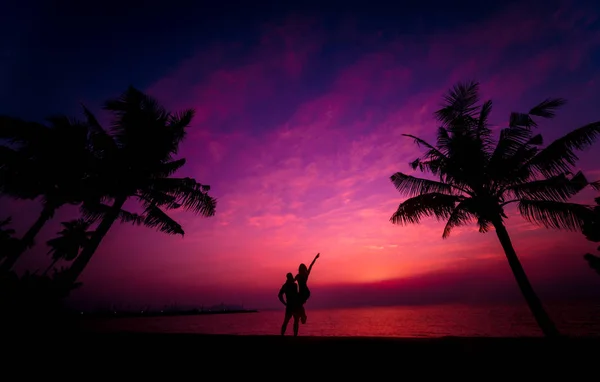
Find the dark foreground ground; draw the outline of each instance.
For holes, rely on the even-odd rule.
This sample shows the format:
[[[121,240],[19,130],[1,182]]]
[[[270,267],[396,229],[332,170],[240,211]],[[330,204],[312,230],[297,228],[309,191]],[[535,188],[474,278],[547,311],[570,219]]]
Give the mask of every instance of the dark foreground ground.
[[[381,379],[418,380],[434,375],[445,379],[458,377],[462,379],[489,380],[549,377],[570,381],[583,380],[598,380],[600,376],[600,338],[570,338],[555,340],[540,338],[465,338],[457,337],[425,339],[397,338],[243,336],[185,334],[113,333],[109,334],[76,332],[60,335],[49,332],[27,336],[23,334],[6,336],[2,344],[4,357],[3,364],[33,373],[41,372],[65,379],[92,380],[109,377],[113,380],[138,379],[145,378],[174,380],[178,378],[197,380],[215,379],[290,380],[360,379],[375,380]]]

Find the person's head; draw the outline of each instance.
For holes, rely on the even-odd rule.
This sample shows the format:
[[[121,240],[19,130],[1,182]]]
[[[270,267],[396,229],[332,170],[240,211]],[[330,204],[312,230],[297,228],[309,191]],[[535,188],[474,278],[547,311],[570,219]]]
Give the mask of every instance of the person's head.
[[[291,272],[286,274],[286,279],[288,282],[292,282],[294,281],[294,277],[292,273]]]
[[[299,267],[299,274],[304,275],[308,273],[308,271],[307,266],[303,263],[301,263]]]

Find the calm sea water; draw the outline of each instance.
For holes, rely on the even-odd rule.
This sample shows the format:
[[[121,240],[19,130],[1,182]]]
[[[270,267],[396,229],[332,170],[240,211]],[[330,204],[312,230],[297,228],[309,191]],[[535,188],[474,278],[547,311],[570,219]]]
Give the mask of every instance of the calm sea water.
[[[369,307],[346,309],[316,310],[307,310],[308,320],[306,324],[300,326],[300,335],[323,336],[365,336],[410,337],[473,336],[540,336],[541,334],[526,306],[482,306],[478,307],[454,305],[411,307]],[[85,327],[99,331],[120,331],[254,335],[278,334],[284,314],[283,310],[254,313],[187,316],[132,318],[121,318],[96,320],[85,323]],[[564,304],[547,307],[558,327],[566,334],[576,336],[591,335],[600,336],[600,304]],[[291,321],[287,333],[292,334]]]

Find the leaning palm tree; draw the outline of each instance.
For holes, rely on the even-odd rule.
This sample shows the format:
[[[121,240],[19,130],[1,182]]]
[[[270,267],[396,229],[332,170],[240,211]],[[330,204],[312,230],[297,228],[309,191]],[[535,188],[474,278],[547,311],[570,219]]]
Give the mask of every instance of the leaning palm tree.
[[[0,220],[0,260],[6,256],[11,252],[18,242],[18,239],[14,238],[15,233],[14,229],[8,227],[12,221],[12,217],[8,217],[3,220]]]
[[[52,261],[44,273],[45,274],[53,268],[57,262],[62,260],[69,262],[73,261],[78,255],[80,251],[88,242],[93,232],[88,230],[91,224],[91,222],[84,219],[78,219],[60,223],[64,228],[57,234],[60,235],[47,241],[47,245],[51,248],[48,254],[52,256]]]
[[[435,146],[413,135],[404,134],[426,149],[424,155],[410,164],[413,169],[432,174],[437,180],[419,178],[399,172],[390,177],[397,190],[409,198],[400,204],[390,220],[395,224],[419,223],[422,218],[431,216],[446,222],[442,237],[447,238],[453,228],[476,220],[480,232],[487,232],[493,227],[501,244],[518,285],[535,319],[546,336],[554,336],[559,334],[532,287],[518,258],[505,225],[505,207],[515,202],[519,213],[528,221],[549,228],[579,230],[591,211],[589,206],[569,202],[569,199],[589,184],[581,172],[574,174],[573,167],[578,159],[574,151],[588,148],[600,134],[600,123],[596,122],[580,127],[544,147],[541,134],[533,134],[537,124],[533,117],[552,118],[556,110],[566,102],[562,99],[547,99],[526,113],[511,113],[509,126],[501,130],[498,139],[494,139],[488,119],[492,106],[491,100],[479,105],[479,83],[472,82],[454,86],[445,96],[443,107],[434,114],[440,123]]]
[[[15,230],[11,228],[8,228],[12,221],[12,217],[9,216],[3,220],[0,220],[0,242],[4,242],[13,239],[13,235],[15,234]]]
[[[89,189],[85,185],[91,158],[87,127],[84,123],[62,116],[48,118],[49,125],[26,121],[6,116],[0,116],[0,138],[6,142],[0,149],[0,192],[13,198],[34,200],[39,198],[43,208],[36,220],[1,264],[0,270],[9,271],[23,252],[34,244],[34,239],[46,223],[53,217],[56,210],[67,204],[80,204]]]
[[[215,212],[216,200],[208,194],[210,187],[190,178],[177,178],[172,175],[185,164],[185,159],[175,159],[179,146],[194,115],[194,110],[187,110],[177,113],[168,112],[152,98],[130,86],[119,98],[107,101],[103,107],[114,116],[110,129],[105,130],[90,111],[84,108],[91,134],[94,150],[101,164],[94,173],[96,177],[95,184],[99,194],[108,196],[101,202],[83,204],[83,211],[86,217],[101,220],[90,240],[65,274],[67,282],[75,282],[92,257],[104,237],[117,219],[124,216],[123,206],[130,198],[139,201],[142,213],[127,213],[127,220],[155,228],[164,233],[184,235],[184,231],[180,224],[171,218],[165,211],[182,208],[207,217],[213,216]]]

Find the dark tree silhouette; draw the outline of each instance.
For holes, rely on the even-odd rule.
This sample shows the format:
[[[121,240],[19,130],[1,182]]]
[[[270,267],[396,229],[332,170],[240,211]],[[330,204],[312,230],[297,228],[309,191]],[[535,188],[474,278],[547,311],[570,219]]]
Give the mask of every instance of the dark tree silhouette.
[[[507,217],[504,210],[507,205],[515,203],[520,214],[528,221],[548,228],[578,230],[591,212],[591,207],[567,201],[589,184],[581,172],[573,174],[573,167],[578,159],[574,151],[588,148],[600,134],[600,122],[595,122],[576,129],[542,148],[542,135],[532,133],[537,126],[534,117],[553,118],[556,110],[566,102],[562,99],[548,99],[535,106],[527,113],[511,113],[508,127],[501,129],[498,140],[494,139],[488,120],[492,107],[491,100],[479,105],[479,84],[474,82],[455,85],[445,96],[443,107],[434,114],[441,124],[437,132],[437,141],[434,145],[412,135],[404,134],[425,149],[425,154],[410,164],[413,169],[434,175],[438,180],[423,179],[399,172],[391,176],[391,180],[399,192],[408,197],[391,217],[391,222],[397,224],[419,223],[422,218],[432,216],[447,221],[442,237],[447,238],[454,227],[476,221],[480,232],[487,232],[493,227],[503,248],[515,278],[526,301],[538,324],[546,336],[558,336],[559,332],[545,310],[529,281],[514,249],[504,222]]]
[[[53,258],[51,263],[44,273],[45,274],[53,268],[57,262],[62,260],[69,262],[73,261],[78,255],[81,248],[82,248],[88,243],[93,232],[88,230],[92,222],[82,219],[78,219],[60,223],[65,227],[57,234],[60,235],[47,241],[47,245],[51,248],[48,253]]]
[[[185,234],[182,226],[166,214],[165,210],[184,208],[206,217],[214,216],[217,201],[208,194],[210,187],[190,178],[176,178],[171,176],[185,164],[185,159],[175,159],[179,146],[194,115],[194,111],[190,110],[174,113],[165,110],[157,101],[131,86],[119,98],[107,101],[103,107],[114,116],[109,130],[105,130],[90,111],[84,107],[88,125],[91,132],[90,137],[100,164],[94,172],[95,178],[94,184],[99,193],[107,196],[103,202],[90,201],[82,204],[85,217],[93,219],[102,218],[90,240],[65,274],[68,282],[74,282],[84,269],[114,222],[119,219],[156,228],[160,231],[169,234]],[[124,212],[123,207],[129,198],[137,200],[141,204],[142,214]]]
[[[0,221],[0,260],[13,250],[18,243],[18,239],[14,238],[15,230],[9,227],[12,221],[12,217],[8,217]]]
[[[600,242],[600,197],[595,199],[596,205],[594,208],[594,213],[589,219],[585,221],[582,228],[582,232],[588,240],[596,243]],[[600,257],[589,253],[584,255],[584,259],[588,262],[588,265],[600,275]],[[596,189],[600,189],[600,182],[595,182],[594,185]],[[596,249],[600,252],[600,246]]]
[[[7,143],[0,147],[0,192],[15,198],[32,200],[40,197],[42,204],[42,210],[39,216],[0,266],[0,271],[9,271],[23,252],[34,244],[34,239],[48,220],[52,218],[56,210],[65,204],[80,204],[89,190],[85,185],[91,158],[88,139],[87,124],[62,116],[48,118],[49,126],[38,123],[2,116],[0,120],[0,138]]]

